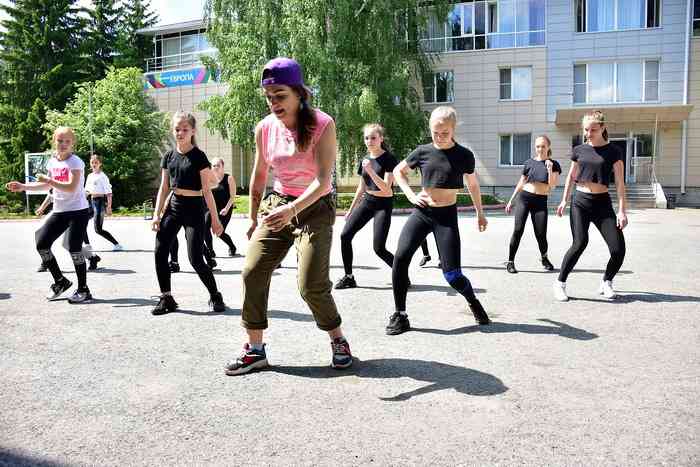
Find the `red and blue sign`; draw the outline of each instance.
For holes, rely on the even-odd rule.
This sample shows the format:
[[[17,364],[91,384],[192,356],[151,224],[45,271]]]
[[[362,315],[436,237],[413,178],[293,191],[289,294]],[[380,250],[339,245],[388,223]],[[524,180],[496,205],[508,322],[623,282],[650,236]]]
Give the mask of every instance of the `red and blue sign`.
[[[212,75],[211,71],[205,66],[188,69],[162,72],[156,73],[149,73],[145,75],[146,81],[144,85],[146,89],[156,89],[176,87],[181,86],[202,84],[210,82],[217,81],[216,76]]]

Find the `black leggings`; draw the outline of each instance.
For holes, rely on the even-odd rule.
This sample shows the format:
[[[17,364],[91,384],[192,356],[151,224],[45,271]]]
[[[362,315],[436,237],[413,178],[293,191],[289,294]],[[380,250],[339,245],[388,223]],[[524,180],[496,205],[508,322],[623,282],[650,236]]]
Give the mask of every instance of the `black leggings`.
[[[211,230],[211,213],[207,210],[205,214],[205,230],[204,239],[206,248],[204,252],[209,258],[213,257],[213,238]],[[226,216],[218,216],[224,229],[224,232],[219,237],[228,246],[230,250],[235,250],[235,246],[230,236],[225,233],[225,230],[230,220],[232,215],[230,210]]]
[[[515,258],[522,236],[524,232],[528,214],[530,215],[541,255],[545,256],[548,250],[547,235],[547,219],[548,221],[547,195],[541,195],[530,193],[526,191],[521,191],[514,212],[514,230],[510,242],[509,253],[508,260],[512,262]]]
[[[35,233],[36,248],[43,262],[51,273],[55,282],[64,277],[51,250],[51,246],[60,235],[67,231],[68,245],[80,288],[86,287],[86,270],[85,258],[82,252],[82,245],[84,236],[90,216],[87,208],[79,211],[55,212],[51,213],[43,224]]]
[[[345,274],[352,274],[353,255],[352,242],[354,236],[373,218],[373,248],[375,253],[391,268],[395,257],[386,249],[386,240],[390,229],[393,206],[393,197],[379,197],[364,192],[362,199],[358,205],[351,213],[345,224],[341,236],[341,251]]]
[[[411,259],[418,248],[431,231],[434,235],[440,256],[443,274],[448,283],[471,303],[476,299],[470,281],[461,273],[460,239],[456,204],[444,207],[415,208],[403,228],[400,236],[392,270],[392,282],[396,311],[406,311],[406,298],[408,287],[408,270]]]
[[[107,231],[103,229],[103,224],[105,215],[106,207],[106,199],[108,199],[104,196],[102,197],[91,197],[91,201],[93,206],[94,211],[94,215],[93,220],[95,232],[110,242],[114,245],[118,244],[118,241]]]
[[[608,192],[596,194],[575,191],[571,206],[570,221],[573,238],[573,243],[564,257],[559,276],[559,281],[566,282],[569,274],[576,264],[587,245],[589,239],[588,232],[591,221],[600,232],[608,247],[611,256],[606,268],[604,279],[612,281],[615,276],[622,266],[626,250],[624,237],[622,231],[617,226],[617,220]]]
[[[217,286],[212,271],[205,263],[203,258],[204,238],[204,203],[202,197],[192,197],[173,195],[160,224],[160,229],[156,235],[155,254],[156,271],[161,292],[171,292],[171,274],[168,262],[171,246],[181,227],[185,227],[185,235],[187,242],[188,255],[190,263],[211,295],[217,292]]]

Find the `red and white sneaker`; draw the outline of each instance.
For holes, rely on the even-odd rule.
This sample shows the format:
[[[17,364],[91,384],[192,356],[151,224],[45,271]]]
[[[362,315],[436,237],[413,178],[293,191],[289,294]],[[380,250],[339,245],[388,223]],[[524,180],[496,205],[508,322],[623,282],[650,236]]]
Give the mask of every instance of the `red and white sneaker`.
[[[344,369],[350,367],[352,364],[352,356],[349,344],[344,337],[340,337],[333,340],[331,344],[333,354],[332,355],[331,367],[337,369]]]
[[[264,344],[262,350],[258,350],[252,349],[248,343],[246,343],[241,354],[235,360],[229,361],[225,367],[225,374],[231,376],[244,374],[250,372],[251,370],[264,368],[268,366]]]

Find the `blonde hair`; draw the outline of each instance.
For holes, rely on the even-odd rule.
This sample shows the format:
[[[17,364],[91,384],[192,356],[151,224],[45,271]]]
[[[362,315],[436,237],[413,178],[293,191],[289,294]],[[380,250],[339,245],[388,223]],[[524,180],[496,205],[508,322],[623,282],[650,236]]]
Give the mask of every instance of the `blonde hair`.
[[[551,158],[552,154],[551,147],[551,142],[550,138],[546,135],[544,134],[540,134],[542,135],[537,136],[535,140],[535,141],[540,138],[544,139],[547,143],[548,149],[547,154],[548,158]]]
[[[456,128],[457,122],[457,114],[454,108],[450,106],[439,106],[434,109],[431,113],[429,123],[431,126],[435,123],[445,123],[450,124],[454,128]]]
[[[55,129],[52,138],[52,143],[55,150],[56,146],[56,140],[59,135],[68,134],[70,135],[73,142],[73,149],[76,147],[77,139],[74,130],[70,127],[64,126],[60,126]]]
[[[598,123],[601,127],[605,127],[605,122],[606,120],[605,115],[602,111],[597,110],[589,112],[584,115],[582,119],[583,126],[587,120],[593,123]],[[608,135],[607,128],[605,128],[602,134],[603,138],[607,141],[608,139]]]
[[[196,130],[196,119],[192,113],[186,112],[182,110],[177,110],[173,116],[171,123],[171,130],[174,130],[177,122],[184,120],[190,125],[193,130]],[[196,140],[194,134],[191,138],[191,143],[193,146],[197,146]]]
[[[211,164],[213,165],[220,161],[221,163],[222,169],[225,165],[223,158],[219,157],[215,157],[211,160]]]

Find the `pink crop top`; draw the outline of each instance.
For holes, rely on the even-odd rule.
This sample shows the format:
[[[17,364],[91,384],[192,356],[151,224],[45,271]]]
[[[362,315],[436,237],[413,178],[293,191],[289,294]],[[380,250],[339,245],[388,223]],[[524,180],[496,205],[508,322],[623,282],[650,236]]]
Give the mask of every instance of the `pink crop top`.
[[[316,127],[312,136],[311,143],[305,152],[299,152],[296,147],[296,131],[289,130],[284,125],[274,114],[270,114],[260,122],[262,133],[262,152],[267,162],[274,170],[274,191],[284,194],[297,197],[301,195],[317,176],[317,166],[314,155],[314,151],[326,127],[334,119],[322,111],[315,109]],[[322,195],[329,193],[332,189],[330,179]]]

